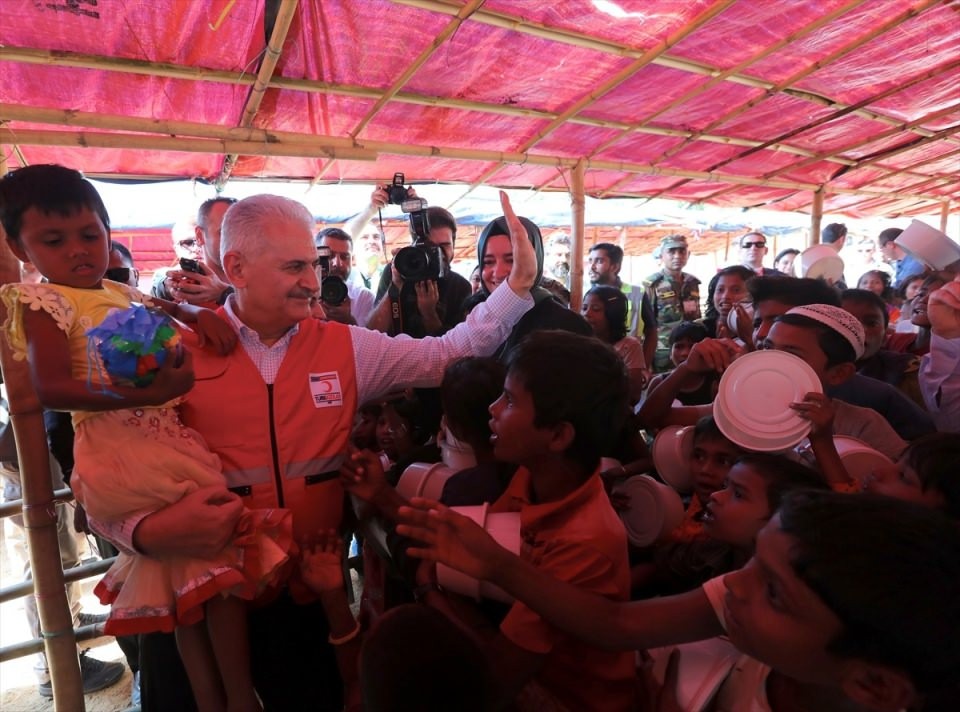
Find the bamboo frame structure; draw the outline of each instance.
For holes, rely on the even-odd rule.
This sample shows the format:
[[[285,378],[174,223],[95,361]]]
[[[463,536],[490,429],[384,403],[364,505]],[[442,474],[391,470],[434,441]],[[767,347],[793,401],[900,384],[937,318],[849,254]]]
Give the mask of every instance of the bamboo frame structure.
[[[455,18],[438,34],[427,48],[404,70],[391,87],[382,94],[367,114],[349,134],[353,137],[357,137],[376,115],[430,58],[459,28],[465,19],[471,15],[482,5],[485,0],[471,0],[467,4],[461,7],[456,14]]]
[[[240,128],[250,128],[261,104],[282,52],[284,43],[295,15],[299,0],[282,0],[256,79],[248,97],[239,124]],[[222,191],[238,158],[237,153],[225,156],[221,170],[215,182],[218,191]]]
[[[833,20],[856,8],[868,0],[853,0],[845,5],[837,8],[796,32],[769,46],[759,53],[719,73],[703,84],[695,87],[645,117],[642,124],[606,141],[598,146],[591,155],[595,155],[609,148],[657,118],[709,90],[713,87],[786,46],[790,43],[811,33]]]
[[[938,0],[925,0],[920,6],[908,9],[883,23],[859,38],[838,48],[817,63],[800,70],[773,86],[768,92],[779,93],[818,70],[822,66],[828,65],[849,54],[910,18],[919,14],[924,10],[938,2]],[[711,122],[702,130],[706,132],[726,123],[751,109],[767,98],[766,94],[750,100]],[[672,157],[694,140],[693,137],[666,151],[663,158]]]
[[[531,155],[528,150],[565,122],[614,129],[624,134],[645,133],[682,138],[680,147],[702,139],[746,149],[699,172],[662,168],[661,157],[653,166],[627,162],[586,160],[586,170],[622,171],[625,176],[593,194],[656,197],[691,180],[719,182],[721,188],[696,202],[707,202],[747,184],[810,193],[819,186],[794,180],[770,180],[789,170],[823,160],[853,169],[870,164],[886,176],[916,176],[918,183],[897,193],[858,188],[830,188],[830,192],[863,195],[869,203],[900,196],[940,205],[946,197],[939,184],[954,180],[954,175],[914,174],[909,167],[888,167],[879,162],[867,163],[840,154],[851,147],[825,154],[784,143],[783,139],[844,115],[856,115],[893,126],[892,130],[867,138],[865,144],[908,129],[924,139],[960,142],[951,131],[933,131],[922,126],[941,111],[907,123],[866,107],[870,103],[932,78],[959,63],[951,62],[850,106],[794,87],[797,81],[849,54],[908,19],[920,15],[937,3],[927,0],[888,19],[835,50],[814,65],[809,65],[776,83],[742,73],[745,69],[799,38],[807,36],[860,5],[862,0],[851,0],[799,28],[735,66],[723,69],[668,54],[672,47],[730,7],[732,0],[718,0],[654,47],[639,48],[485,9],[478,0],[465,5],[445,0],[393,0],[401,4],[453,17],[444,29],[387,90],[272,75],[271,61],[263,62],[256,78],[230,71],[185,67],[172,64],[5,46],[0,47],[0,60],[91,68],[189,80],[221,82],[252,86],[241,124],[249,124],[267,88],[371,98],[375,103],[353,131],[356,137],[388,102],[402,102],[533,118],[546,121],[547,127],[526,138],[517,150],[502,152],[430,147],[400,148],[385,142],[353,142],[348,138],[294,135],[277,140],[281,133],[249,129],[249,135],[274,145],[247,155],[290,156],[302,145],[303,157],[324,159],[312,183],[319,183],[339,160],[376,160],[379,152],[484,161],[491,164],[466,191],[492,178],[508,163],[550,164],[562,171],[573,167],[582,158]],[[418,95],[400,90],[454,30],[468,20],[633,60],[628,67],[560,113],[522,107]],[[582,116],[595,101],[650,63],[708,77],[705,83],[635,124]],[[832,109],[824,117],[775,138],[761,141],[711,133],[712,129],[778,92]],[[741,105],[697,131],[648,125],[652,118],[723,81],[761,89],[765,94]],[[802,160],[767,174],[760,183],[717,170],[731,162],[765,148],[801,156]],[[675,177],[669,188],[646,192],[621,190],[637,173]],[[92,146],[136,149],[147,145],[128,138],[112,145],[106,137],[84,134]],[[267,54],[281,49],[284,23],[278,19]],[[48,133],[43,136],[20,131],[12,141],[16,142],[24,134],[36,137],[39,145],[61,145]],[[182,149],[168,142],[162,149],[213,152],[195,142],[185,142]],[[226,154],[220,183],[229,176],[235,154]],[[157,127],[187,122],[155,122],[153,129],[121,128],[114,129],[157,131]],[[280,8],[293,14],[298,4],[287,0]],[[916,194],[916,188],[928,186],[933,190]],[[665,152],[663,159],[680,149],[676,147]],[[609,141],[591,151],[596,156]],[[184,140],[175,130],[169,138]],[[544,182],[538,189],[556,190]],[[247,148],[241,143],[230,147]]]
[[[482,9],[472,16],[472,20],[492,26],[582,48],[628,58],[636,58],[642,55],[642,51],[628,45],[598,38],[574,31],[546,26],[504,13]],[[657,65],[692,73],[712,77],[721,72],[716,67],[679,57],[663,54],[652,62]],[[391,0],[395,3],[445,14],[454,14],[459,6],[449,0]],[[777,85],[770,81],[736,72],[727,77],[727,81],[771,92],[775,91]],[[823,106],[842,108],[847,105],[803,90],[786,87],[781,92]],[[854,114],[870,120],[896,125],[899,121],[884,114],[866,109],[857,109]]]

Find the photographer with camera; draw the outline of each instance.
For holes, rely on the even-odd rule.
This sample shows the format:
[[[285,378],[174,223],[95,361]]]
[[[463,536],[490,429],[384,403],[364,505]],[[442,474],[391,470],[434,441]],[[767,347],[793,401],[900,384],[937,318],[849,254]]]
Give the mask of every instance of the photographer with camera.
[[[470,282],[450,269],[456,234],[456,224],[452,215],[443,208],[426,206],[413,189],[404,186],[403,174],[397,173],[391,186],[379,186],[372,197],[375,202],[380,191],[385,191],[391,204],[399,204],[409,217],[413,245],[400,249],[384,269],[377,292],[377,304],[367,323],[368,328],[394,335],[404,333],[416,338],[441,335],[461,321],[463,301],[472,294]]]
[[[320,282],[320,299],[324,312],[329,320],[352,325],[365,325],[374,306],[374,294],[368,289],[349,278],[351,273],[353,242],[349,234],[340,228],[328,227],[318,232],[315,238],[319,261],[317,269]]]
[[[233,290],[226,280],[220,260],[220,240],[221,226],[225,212],[237,199],[224,197],[215,197],[206,201],[199,207],[195,223],[191,221],[178,223],[172,228],[173,246],[178,262],[174,267],[154,272],[151,294],[156,297],[213,309],[222,304]]]

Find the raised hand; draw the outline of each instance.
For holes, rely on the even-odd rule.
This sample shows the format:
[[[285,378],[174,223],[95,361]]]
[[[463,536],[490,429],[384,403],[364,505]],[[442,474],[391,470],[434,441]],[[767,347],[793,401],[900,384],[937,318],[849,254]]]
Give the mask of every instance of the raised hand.
[[[931,329],[933,333],[944,338],[951,339],[960,338],[960,275],[954,281],[947,283],[941,288],[930,293],[928,300],[928,317],[931,323]]]
[[[336,531],[331,529],[319,533],[315,542],[307,546],[303,550],[300,566],[301,575],[304,582],[317,594],[342,588],[343,584],[342,558],[343,548],[342,540],[337,536]]]
[[[687,359],[683,364],[690,372],[699,373],[718,372],[722,373],[743,350],[740,346],[730,339],[706,339],[693,346]]]
[[[501,206],[509,229],[513,257],[514,261],[509,275],[506,280],[512,290],[517,294],[523,296],[534,286],[538,270],[535,252],[526,229],[520,221],[513,210],[508,196],[504,191],[500,191]]]
[[[369,450],[350,450],[340,469],[340,480],[342,485],[347,492],[367,502],[373,502],[388,486],[383,466],[378,455]]]
[[[833,438],[833,425],[835,417],[835,410],[830,398],[823,393],[811,392],[806,394],[803,401],[791,403],[789,407],[795,411],[802,418],[812,422],[811,437],[818,436]]]
[[[417,541],[418,546],[408,548],[408,554],[416,558],[442,563],[477,579],[491,579],[496,571],[498,557],[511,555],[473,521],[432,500],[413,498],[411,506],[399,507],[397,533]]]

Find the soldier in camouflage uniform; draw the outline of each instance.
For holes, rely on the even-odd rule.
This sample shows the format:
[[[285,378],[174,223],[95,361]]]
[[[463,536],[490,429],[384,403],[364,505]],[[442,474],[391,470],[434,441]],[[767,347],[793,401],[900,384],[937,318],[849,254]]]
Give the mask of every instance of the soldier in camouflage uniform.
[[[654,367],[655,372],[662,372],[670,368],[669,351],[669,336],[673,328],[681,322],[698,320],[702,318],[699,289],[700,281],[695,277],[682,271],[690,257],[686,237],[682,235],[669,235],[662,239],[658,248],[662,269],[645,280],[644,287],[656,317],[658,338]]]

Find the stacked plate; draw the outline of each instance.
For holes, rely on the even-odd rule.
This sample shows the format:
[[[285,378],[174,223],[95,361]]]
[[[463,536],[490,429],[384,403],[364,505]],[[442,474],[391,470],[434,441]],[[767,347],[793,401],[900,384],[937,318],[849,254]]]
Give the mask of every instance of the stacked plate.
[[[804,439],[810,430],[810,422],[800,417],[789,405],[803,400],[808,392],[822,392],[820,381],[813,369],[801,359],[785,351],[765,350],[749,353],[736,359],[723,374],[713,406],[713,414],[719,429],[729,440],[748,450],[763,452],[781,452],[792,448]]]

